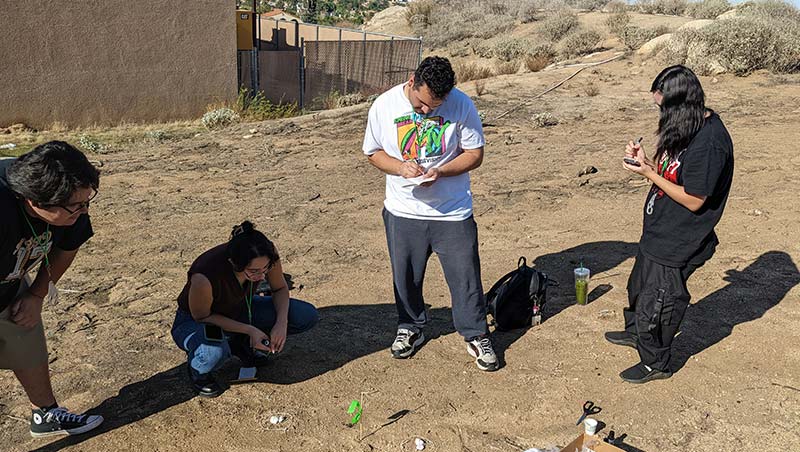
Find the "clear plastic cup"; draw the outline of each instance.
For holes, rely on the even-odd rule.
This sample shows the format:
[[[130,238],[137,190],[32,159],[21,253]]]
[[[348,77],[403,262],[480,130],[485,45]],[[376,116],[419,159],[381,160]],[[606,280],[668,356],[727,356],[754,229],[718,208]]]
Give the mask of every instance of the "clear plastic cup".
[[[578,305],[586,305],[588,302],[588,290],[590,275],[590,269],[583,267],[574,269],[576,301]]]

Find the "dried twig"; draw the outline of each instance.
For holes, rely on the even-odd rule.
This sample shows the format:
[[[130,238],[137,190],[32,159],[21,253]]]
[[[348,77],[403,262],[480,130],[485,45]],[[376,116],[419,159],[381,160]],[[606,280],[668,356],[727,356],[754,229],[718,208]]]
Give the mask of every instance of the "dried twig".
[[[624,52],[608,59],[594,63],[590,63],[574,72],[573,74],[557,83],[546,90],[519,104],[504,112],[492,120],[494,121],[499,120],[520,108],[527,105],[533,100],[541,97],[557,88],[587,68],[605,64],[620,58],[624,56]]]

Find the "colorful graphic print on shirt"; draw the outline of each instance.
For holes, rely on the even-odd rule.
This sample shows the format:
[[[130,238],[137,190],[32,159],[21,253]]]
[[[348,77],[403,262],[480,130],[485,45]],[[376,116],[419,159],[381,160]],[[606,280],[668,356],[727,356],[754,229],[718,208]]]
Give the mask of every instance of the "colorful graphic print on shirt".
[[[678,170],[681,165],[680,159],[683,153],[682,152],[671,161],[668,156],[664,156],[658,170],[660,176],[673,183],[678,184]],[[648,215],[652,214],[655,201],[663,196],[664,192],[657,185],[653,184],[650,191],[649,198],[646,208],[646,212]]]
[[[424,117],[416,113],[411,113],[395,119],[398,135],[398,145],[404,161],[413,160],[420,164],[436,161],[446,153],[446,131],[453,124],[440,117]]]
[[[35,237],[20,239],[15,249],[14,254],[16,261],[13,271],[6,276],[5,280],[0,282],[9,282],[21,279],[30,269],[36,267],[41,264],[45,257],[50,251],[52,247],[52,232],[49,230]]]

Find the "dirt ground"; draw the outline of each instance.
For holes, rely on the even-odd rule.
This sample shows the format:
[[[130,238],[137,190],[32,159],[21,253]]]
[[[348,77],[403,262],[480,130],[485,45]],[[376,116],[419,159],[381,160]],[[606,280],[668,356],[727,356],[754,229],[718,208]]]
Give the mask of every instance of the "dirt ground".
[[[243,125],[157,144],[139,143],[90,157],[102,161],[101,193],[91,210],[95,233],[61,283],[61,302],[44,313],[56,393],[64,406],[104,414],[106,422],[92,433],[74,438],[33,439],[28,435],[28,401],[10,372],[0,373],[0,448],[5,451],[209,450],[232,451],[412,451],[414,437],[426,438],[429,451],[519,451],[530,447],[565,446],[581,432],[575,424],[587,399],[604,408],[597,418],[618,435],[625,433],[629,451],[795,451],[800,441],[800,287],[799,203],[794,189],[798,164],[800,77],[760,73],[747,77],[702,77],[709,105],[721,114],[735,141],[736,171],[728,206],[717,230],[721,241],[717,254],[688,281],[694,300],[674,345],[673,378],[638,386],[622,383],[617,373],[638,361],[634,350],[605,343],[602,333],[621,327],[626,283],[639,237],[646,184],[620,167],[624,143],[643,134],[645,148],[652,149],[658,113],[646,92],[660,65],[625,58],[584,72],[551,93],[526,104],[526,100],[574,72],[575,68],[491,78],[475,103],[486,115],[486,159],[472,175],[484,284],[487,288],[524,256],[562,283],[550,291],[545,323],[532,329],[495,334],[495,343],[505,365],[495,374],[478,371],[452,326],[449,295],[436,259],[432,258],[426,281],[426,298],[432,317],[426,345],[410,360],[394,360],[388,352],[396,320],[381,212],[385,178],[360,153],[367,105],[279,121]],[[296,287],[292,295],[315,303],[323,318],[315,330],[290,338],[286,351],[258,372],[259,382],[233,385],[217,400],[196,399],[188,387],[184,354],[172,343],[169,330],[187,267],[198,254],[226,239],[232,225],[248,218],[275,241]],[[588,306],[574,306],[570,271],[580,259],[592,270],[594,294]],[[363,399],[364,413],[360,425],[348,429],[346,410],[352,399]],[[557,126],[537,129],[530,117],[548,111],[560,120]],[[278,430],[264,420],[279,412],[289,416]],[[578,171],[591,164],[599,172],[578,178]],[[475,96],[472,81],[460,88]],[[404,410],[406,414],[391,424],[390,416]],[[235,365],[222,373],[232,378]]]

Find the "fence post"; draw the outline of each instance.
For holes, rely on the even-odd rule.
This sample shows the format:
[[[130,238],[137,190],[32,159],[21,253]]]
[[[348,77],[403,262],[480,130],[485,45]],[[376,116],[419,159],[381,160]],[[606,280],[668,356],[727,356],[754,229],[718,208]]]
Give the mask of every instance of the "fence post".
[[[389,71],[392,71],[393,51],[394,40],[394,36],[392,36],[390,41],[389,48],[388,57],[384,59],[384,68],[383,75],[381,81],[381,90],[387,89],[387,85],[386,78],[389,78],[389,80],[392,80],[393,75],[389,75],[386,70],[386,63],[388,60]]]
[[[345,93],[347,89],[347,75],[342,73],[342,29],[339,27],[338,34],[337,59],[338,63],[338,73],[341,78],[342,76],[343,89],[343,93]]]
[[[304,59],[305,43],[304,38],[300,38],[299,73],[300,77],[299,98],[299,102],[300,110],[304,109],[304,102],[305,80],[305,68]]]
[[[259,57],[257,49],[253,48],[251,51],[251,95],[253,95],[258,91],[260,87],[259,78]]]
[[[366,61],[367,39],[367,32],[365,31],[363,32],[362,51],[362,65],[361,78],[360,83],[361,81],[360,91],[364,91],[365,87],[366,71]]]

